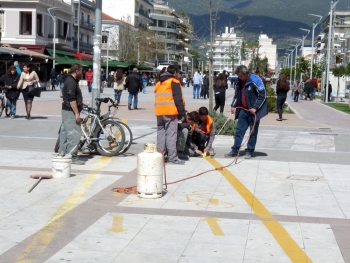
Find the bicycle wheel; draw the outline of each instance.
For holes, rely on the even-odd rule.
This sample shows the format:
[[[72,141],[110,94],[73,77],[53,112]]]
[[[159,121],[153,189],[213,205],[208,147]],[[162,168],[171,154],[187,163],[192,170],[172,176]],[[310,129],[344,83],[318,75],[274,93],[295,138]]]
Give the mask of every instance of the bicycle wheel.
[[[123,154],[128,151],[128,150],[131,146],[133,138],[132,132],[130,128],[124,123],[120,121],[117,122],[123,127],[123,128],[125,135],[125,139],[124,146],[120,152],[119,154]]]
[[[1,98],[0,101],[0,118],[2,115],[3,111],[5,107],[4,98]]]
[[[113,156],[118,155],[123,148],[124,147],[125,137],[124,129],[122,127],[118,122],[110,120],[102,121],[102,128],[100,127],[97,128],[94,134],[94,137],[97,138],[96,146],[98,153],[104,156]]]

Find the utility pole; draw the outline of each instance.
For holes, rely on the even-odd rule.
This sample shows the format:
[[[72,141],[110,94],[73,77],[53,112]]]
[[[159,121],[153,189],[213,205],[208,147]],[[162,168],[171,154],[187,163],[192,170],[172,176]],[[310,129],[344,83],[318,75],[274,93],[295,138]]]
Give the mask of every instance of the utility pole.
[[[214,28],[212,0],[210,0],[209,6],[210,26],[210,42],[209,61],[209,110],[213,110],[214,106],[214,92],[213,88],[214,83],[213,61],[214,63],[213,52],[213,44]]]
[[[93,62],[93,73],[92,94],[92,108],[96,110],[97,110],[97,105],[96,98],[100,97],[101,75],[101,51],[102,29],[102,0],[96,0],[96,9],[95,13],[96,19],[95,29],[93,43],[94,41],[93,51],[94,49]]]
[[[56,14],[52,15],[51,12],[51,10],[58,9],[58,7],[47,8],[49,14],[51,17],[53,21],[53,59],[54,57],[53,64],[53,69],[55,69],[55,64],[56,48]]]

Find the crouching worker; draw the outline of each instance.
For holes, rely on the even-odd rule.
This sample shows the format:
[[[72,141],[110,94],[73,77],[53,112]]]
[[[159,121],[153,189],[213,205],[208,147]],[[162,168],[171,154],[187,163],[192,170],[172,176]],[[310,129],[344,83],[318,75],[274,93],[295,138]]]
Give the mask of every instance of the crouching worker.
[[[198,147],[199,153],[196,154],[204,154],[208,155],[208,154],[212,156],[215,155],[214,151],[212,148],[212,144],[215,138],[215,128],[214,123],[212,119],[209,115],[209,110],[205,107],[201,107],[199,110],[199,119],[198,126],[194,131],[193,136],[193,140],[197,147]]]
[[[183,122],[186,114],[185,111],[185,103],[182,94],[182,90],[180,82],[178,79],[178,67],[171,65],[167,68],[167,72],[160,75],[160,79],[155,88],[155,112],[157,119],[157,146],[161,148],[167,155],[168,162],[175,164],[184,164],[184,161],[178,158],[177,149],[178,116]]]

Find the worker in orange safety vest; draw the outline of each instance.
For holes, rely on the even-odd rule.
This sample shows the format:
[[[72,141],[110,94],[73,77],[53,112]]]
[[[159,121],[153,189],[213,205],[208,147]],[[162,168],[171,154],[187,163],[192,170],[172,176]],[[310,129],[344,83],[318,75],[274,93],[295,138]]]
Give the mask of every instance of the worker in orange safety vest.
[[[183,121],[186,115],[185,108],[185,102],[182,93],[182,89],[180,81],[178,79],[178,66],[170,65],[165,73],[160,75],[160,79],[155,88],[155,114],[157,118],[157,146],[161,148],[166,156],[169,163],[178,164],[184,164],[184,162],[178,158],[176,145],[177,141],[178,121]]]

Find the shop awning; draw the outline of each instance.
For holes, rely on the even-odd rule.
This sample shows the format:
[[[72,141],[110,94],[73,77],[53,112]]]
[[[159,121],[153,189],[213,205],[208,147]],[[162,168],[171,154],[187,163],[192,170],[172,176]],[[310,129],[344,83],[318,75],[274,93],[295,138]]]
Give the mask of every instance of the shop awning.
[[[152,69],[154,68],[143,65],[132,65],[130,66],[134,68],[135,67],[139,70],[154,70]]]
[[[76,63],[82,65],[83,67],[87,67],[92,66],[92,62],[90,61],[81,60],[76,57],[76,53],[74,53],[66,51],[59,50],[55,50],[56,64],[57,65],[71,65]],[[52,55],[53,53],[53,49],[49,48],[47,48],[48,53]]]
[[[130,63],[118,61],[109,61],[108,64],[109,67],[120,68],[128,68],[132,65]],[[102,67],[106,67],[106,62],[102,62],[101,65]]]
[[[5,44],[1,46],[1,50],[2,49],[4,53],[6,52],[23,56],[28,56],[31,58],[31,62],[42,62],[40,63],[46,62],[47,64],[48,60],[54,60],[54,58],[43,54],[27,50],[26,48],[22,47],[21,47],[18,49],[12,47],[9,45]]]

